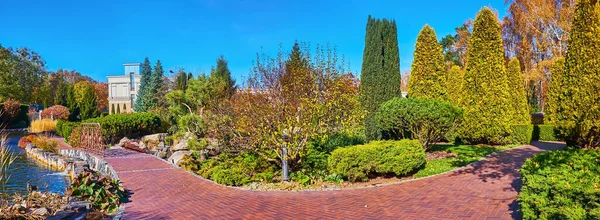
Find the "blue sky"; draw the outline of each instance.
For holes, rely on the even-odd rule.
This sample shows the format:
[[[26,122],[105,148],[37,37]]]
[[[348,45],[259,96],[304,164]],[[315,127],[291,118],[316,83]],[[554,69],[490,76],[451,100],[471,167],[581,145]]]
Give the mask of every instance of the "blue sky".
[[[0,45],[15,47],[25,46],[41,54],[50,70],[62,69],[74,69],[99,81],[106,81],[106,76],[123,74],[122,62],[142,62],[147,55],[153,62],[159,58],[166,70],[182,67],[194,73],[208,72],[222,53],[228,61],[234,77],[240,81],[248,75],[257,52],[263,51],[275,56],[281,42],[286,50],[291,47],[295,40],[309,42],[314,45],[329,43],[336,46],[339,54],[344,54],[350,61],[351,70],[356,73],[360,72],[364,42],[366,21],[369,14],[378,18],[391,18],[397,21],[402,72],[410,69],[416,36],[424,24],[429,24],[436,30],[438,38],[454,32],[454,28],[470,18],[474,18],[478,10],[485,6],[494,7],[502,17],[506,8],[503,0],[471,1],[404,1],[304,0],[91,0],[52,1],[42,0],[4,1],[0,9]]]

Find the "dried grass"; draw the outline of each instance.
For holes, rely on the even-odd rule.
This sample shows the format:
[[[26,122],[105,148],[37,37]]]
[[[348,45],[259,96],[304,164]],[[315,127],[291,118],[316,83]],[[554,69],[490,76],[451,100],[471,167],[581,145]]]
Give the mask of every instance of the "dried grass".
[[[45,132],[50,131],[56,131],[56,126],[57,122],[56,120],[46,119],[42,119],[40,120],[35,120],[31,122],[30,131],[30,132],[37,133]]]

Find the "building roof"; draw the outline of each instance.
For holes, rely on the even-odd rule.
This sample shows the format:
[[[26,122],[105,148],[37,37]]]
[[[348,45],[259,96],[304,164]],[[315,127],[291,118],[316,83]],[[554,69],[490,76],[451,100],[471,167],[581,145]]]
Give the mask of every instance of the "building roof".
[[[124,63],[123,66],[141,66],[142,64],[138,62],[134,62],[130,63]]]

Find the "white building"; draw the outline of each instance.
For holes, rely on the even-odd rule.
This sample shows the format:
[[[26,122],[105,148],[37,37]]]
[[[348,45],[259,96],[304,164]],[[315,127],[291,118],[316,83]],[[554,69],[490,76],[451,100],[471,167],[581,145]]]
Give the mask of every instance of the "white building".
[[[124,75],[114,76],[107,76],[108,80],[108,96],[109,112],[110,114],[117,113],[129,113],[133,112],[133,108],[141,82],[141,74],[140,76],[141,63],[123,63],[124,69]]]

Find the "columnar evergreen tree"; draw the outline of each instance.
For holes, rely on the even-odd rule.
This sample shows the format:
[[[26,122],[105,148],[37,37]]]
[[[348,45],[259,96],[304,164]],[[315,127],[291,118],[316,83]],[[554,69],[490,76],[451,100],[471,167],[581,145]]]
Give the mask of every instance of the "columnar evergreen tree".
[[[86,81],[82,81],[77,83],[73,86],[74,95],[77,107],[80,116],[79,119],[84,120],[97,117],[99,115],[96,100],[97,98],[95,94],[93,85]]]
[[[361,75],[361,79],[360,92],[361,102],[367,113],[365,117],[365,131],[366,137],[370,140],[381,139],[381,133],[377,126],[375,118],[375,114],[380,105],[384,102],[396,97],[401,97],[401,78],[399,64],[399,51],[397,39],[397,34],[396,21],[384,19],[382,20],[373,18],[369,15],[366,30],[365,45]]]
[[[463,82],[464,72],[459,66],[455,65],[453,65],[446,76],[446,82],[445,80],[446,85],[445,88],[447,92],[447,97],[449,102],[453,104],[458,106],[460,102],[462,87],[461,87]]]
[[[187,73],[182,69],[180,69],[177,74],[177,75],[175,79],[175,90],[180,90],[184,91],[187,89],[188,77]]]
[[[558,86],[553,86],[554,93],[558,93],[554,102],[555,122],[558,128],[566,138],[568,144],[583,147],[596,147],[600,146],[600,44],[600,3],[596,0],[580,0],[575,7],[575,16],[568,42],[568,46],[564,72],[557,80]]]
[[[525,85],[523,75],[521,68],[520,61],[516,58],[514,58],[509,62],[507,71],[508,75],[508,84],[509,84],[512,101],[512,107],[515,112],[513,124],[530,124],[529,106],[525,89]]]
[[[433,28],[426,24],[419,33],[414,54],[414,60],[412,64],[411,75],[411,79],[409,82],[409,94],[413,97],[433,99],[443,100],[443,101],[447,100],[447,94],[445,86],[446,74],[444,62],[444,57],[441,45],[438,43],[436,34]]]
[[[492,10],[486,7],[479,12],[474,23],[473,32],[470,39],[467,60],[465,76],[463,81],[462,90],[463,97],[461,98],[460,105],[464,111],[464,120],[461,126],[461,137],[466,141],[470,143],[503,143],[505,139],[510,133],[511,126],[514,118],[514,110],[512,109],[510,89],[507,77],[504,56],[503,44],[498,20]]]
[[[149,109],[146,109],[144,105],[144,101],[143,101],[148,88],[151,83],[152,85],[152,69],[151,64],[148,58],[149,57],[146,57],[143,64],[142,63],[141,72],[142,77],[141,79],[140,86],[138,92],[136,101],[134,105],[134,110],[137,112],[144,112],[148,110]]]
[[[549,123],[554,124],[558,121],[557,116],[557,112],[559,109],[559,105],[563,104],[564,98],[562,94],[565,89],[562,84],[563,82],[563,76],[565,73],[565,57],[559,57],[554,60],[551,70],[551,75],[552,77],[548,93],[548,100],[546,104],[545,111],[545,119]]]

